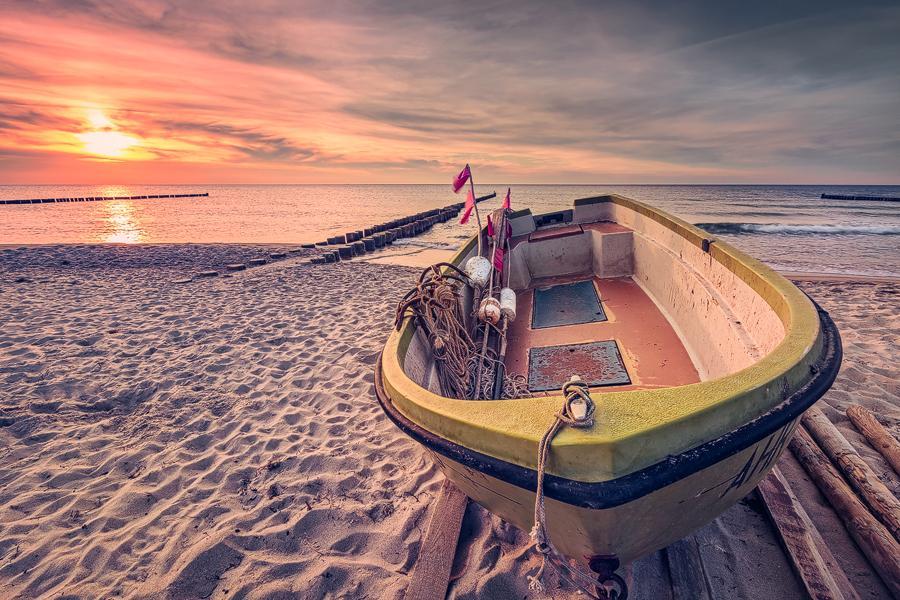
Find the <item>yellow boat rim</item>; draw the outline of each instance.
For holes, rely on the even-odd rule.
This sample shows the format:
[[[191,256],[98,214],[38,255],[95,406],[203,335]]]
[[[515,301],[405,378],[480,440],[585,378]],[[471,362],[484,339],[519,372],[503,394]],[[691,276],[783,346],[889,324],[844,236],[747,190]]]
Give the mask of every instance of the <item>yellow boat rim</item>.
[[[648,205],[617,195],[576,200],[574,207],[576,221],[579,214],[614,214],[638,231],[647,231],[667,238],[667,251],[697,268],[704,268],[749,290],[766,305],[784,332],[755,360],[729,373],[726,367],[709,367],[713,376],[688,385],[612,391],[599,387],[590,388],[596,407],[594,426],[588,429],[565,429],[555,438],[547,469],[550,478],[578,485],[608,482],[648,469],[674,468],[677,456],[690,463],[690,451],[713,444],[742,443],[734,438],[749,435],[755,426],[769,429],[795,418],[831,385],[840,363],[840,340],[830,320],[801,290],[767,266],[695,226]],[[430,391],[409,377],[403,366],[417,327],[409,318],[387,339],[376,376],[376,388],[389,416],[414,437],[440,440],[438,452],[468,452],[481,460],[494,459],[526,474],[536,469],[538,444],[565,400],[558,392],[541,397],[476,401],[449,398]],[[452,264],[460,265],[477,244],[474,236],[457,252]],[[531,216],[528,210],[514,213],[511,218]]]

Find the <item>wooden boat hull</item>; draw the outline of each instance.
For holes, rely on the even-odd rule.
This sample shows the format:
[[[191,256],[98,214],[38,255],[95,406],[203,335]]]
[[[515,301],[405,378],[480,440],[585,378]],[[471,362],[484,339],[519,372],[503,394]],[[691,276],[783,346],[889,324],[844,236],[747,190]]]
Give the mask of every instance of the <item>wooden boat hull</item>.
[[[819,399],[834,381],[842,358],[840,338],[828,313],[820,312],[825,338],[824,350],[816,374],[803,389],[788,398],[774,410],[737,431],[667,460],[619,479],[591,485],[548,476],[545,506],[549,533],[555,546],[567,556],[588,559],[594,557],[616,557],[623,564],[667,546],[706,524],[753,490],[761,479],[767,475],[785,449],[803,412]],[[376,369],[376,395],[386,414],[402,430],[423,445],[444,475],[472,499],[490,511],[525,531],[529,531],[533,525],[536,479],[536,471],[494,459],[438,437],[418,426],[398,411],[384,390],[380,357]]]
[[[607,557],[624,563],[668,545],[715,518],[756,486],[781,456],[802,413],[825,393],[836,377],[842,357],[840,337],[830,317],[788,281],[759,262],[681,220],[628,198],[609,196],[576,201],[574,210],[533,217],[529,214],[512,218],[514,231],[523,220],[534,225],[519,234],[523,247],[514,247],[509,261],[534,282],[559,266],[579,261],[600,278],[628,277],[653,294],[653,302],[667,307],[666,318],[681,323],[678,334],[693,343],[692,357],[705,373],[699,382],[648,386],[639,369],[651,361],[638,359],[636,385],[590,390],[598,406],[596,424],[588,431],[563,430],[554,440],[544,481],[548,532],[556,549],[573,558]],[[375,385],[377,398],[389,419],[428,450],[443,473],[477,503],[526,531],[531,529],[535,499],[537,443],[564,400],[551,394],[528,399],[478,402],[441,397],[414,324],[408,322],[390,336],[376,367]],[[643,339],[621,314],[604,324],[579,325],[586,331],[630,335],[637,351]],[[474,247],[474,238],[454,260],[459,264]],[[609,295],[609,305],[616,314],[615,296]]]

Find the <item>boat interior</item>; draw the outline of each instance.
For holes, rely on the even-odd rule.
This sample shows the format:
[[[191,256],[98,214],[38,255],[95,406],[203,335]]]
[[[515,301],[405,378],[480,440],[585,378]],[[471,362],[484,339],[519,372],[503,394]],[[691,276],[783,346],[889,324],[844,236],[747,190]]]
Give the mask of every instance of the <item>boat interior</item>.
[[[769,353],[785,336],[785,328],[772,306],[709,254],[712,237],[685,238],[649,215],[604,197],[577,200],[571,209],[535,216],[527,209],[510,214],[511,238],[503,282],[516,292],[516,319],[509,324],[506,371],[524,377],[533,396],[554,393],[575,373],[592,387],[612,391],[674,387],[712,379],[739,371]],[[415,335],[402,362],[409,377],[439,394],[435,368],[424,335]],[[475,238],[455,259],[461,265],[476,252]],[[472,293],[463,298],[466,315],[472,313]]]

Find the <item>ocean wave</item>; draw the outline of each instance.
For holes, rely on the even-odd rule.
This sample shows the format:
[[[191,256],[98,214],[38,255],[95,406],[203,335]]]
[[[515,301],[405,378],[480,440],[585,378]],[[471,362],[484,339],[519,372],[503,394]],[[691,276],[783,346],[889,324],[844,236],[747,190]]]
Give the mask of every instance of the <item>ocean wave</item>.
[[[823,225],[744,223],[721,222],[719,223],[697,223],[696,226],[715,234],[773,234],[806,235],[812,234],[819,235],[900,235],[900,226],[880,225]]]

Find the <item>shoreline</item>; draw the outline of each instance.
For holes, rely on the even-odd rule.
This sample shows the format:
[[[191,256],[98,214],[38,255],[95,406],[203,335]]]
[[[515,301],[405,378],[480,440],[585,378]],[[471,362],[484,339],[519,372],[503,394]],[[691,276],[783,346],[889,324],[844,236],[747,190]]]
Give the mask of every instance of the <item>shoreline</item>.
[[[244,242],[145,242],[136,243],[85,242],[81,243],[13,244],[0,243],[0,253],[11,250],[46,249],[112,248],[129,249],[144,247],[158,249],[168,247],[198,247],[244,249],[253,248],[271,249],[300,248],[300,242],[264,242],[260,243]],[[436,262],[446,260],[454,255],[456,248],[447,250],[426,245],[405,244],[383,249],[379,252],[354,259],[350,262],[364,262],[379,264],[424,268]],[[772,268],[778,273],[789,280],[797,282],[846,283],[900,284],[900,275],[880,275],[834,272],[796,271],[782,271]]]

